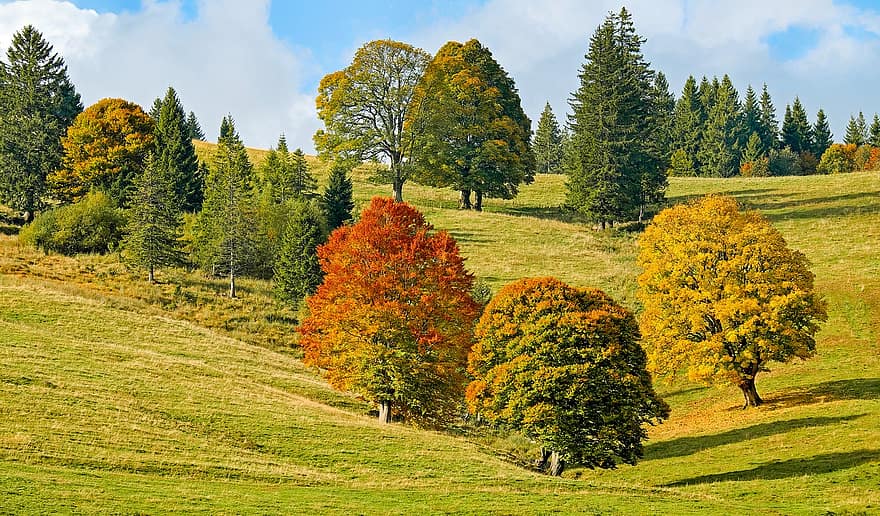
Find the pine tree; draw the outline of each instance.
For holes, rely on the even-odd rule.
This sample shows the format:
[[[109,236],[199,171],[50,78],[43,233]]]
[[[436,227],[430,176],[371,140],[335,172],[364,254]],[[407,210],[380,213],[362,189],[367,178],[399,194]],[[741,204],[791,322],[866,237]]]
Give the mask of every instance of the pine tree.
[[[771,149],[767,148],[763,148],[763,141],[760,137],[762,129],[761,114],[761,110],[757,95],[750,84],[747,88],[742,109],[742,130],[741,135],[743,147],[748,146],[748,141],[753,133],[757,134],[761,144],[759,148],[761,156]],[[751,161],[743,159],[744,162]]]
[[[268,189],[271,197],[275,203],[281,204],[295,198],[310,198],[314,196],[317,188],[317,180],[310,174],[307,161],[301,149],[297,149],[291,153],[287,147],[286,137],[282,134],[279,138],[276,148],[270,150],[260,167],[260,171],[264,189]]]
[[[846,129],[846,134],[844,143],[860,146],[866,143],[868,139],[867,126],[863,113],[860,111],[858,117],[851,116]]]
[[[648,143],[653,136],[654,128],[651,119],[652,102],[650,96],[653,73],[641,54],[640,48],[643,41],[635,32],[630,16],[624,8],[618,14],[610,14],[594,33],[580,76],[580,88],[573,94],[570,103],[573,113],[570,119],[572,134],[572,153],[567,157],[569,174],[567,203],[599,223],[603,230],[609,222],[629,220],[643,201],[642,182],[649,167],[659,166],[660,161],[657,156],[652,156]]]
[[[190,111],[187,117],[186,122],[187,131],[191,139],[205,141],[206,139],[205,133],[203,131],[194,112]]]
[[[700,100],[702,117],[702,121],[705,125],[709,117],[716,100],[718,89],[720,85],[716,75],[710,83],[706,76],[703,76],[698,89],[698,97]]]
[[[184,261],[180,243],[182,221],[172,180],[158,164],[152,155],[148,155],[143,173],[136,177],[134,184],[135,188],[131,201],[131,208],[128,212],[128,221],[127,236],[124,245],[126,257],[133,265],[147,270],[149,283],[154,283],[154,272],[156,268],[175,265]]]
[[[760,128],[759,135],[762,141],[762,147],[768,152],[773,149],[778,149],[780,140],[779,129],[779,125],[773,103],[766,84],[766,82],[763,86],[760,104]]]
[[[538,173],[557,173],[561,171],[563,153],[562,140],[562,135],[556,118],[548,101],[540,118],[534,139],[533,145],[536,161],[536,168]]]
[[[328,183],[321,197],[321,207],[325,215],[328,230],[332,231],[352,219],[352,212],[354,204],[352,199],[353,185],[349,175],[350,167],[342,162],[334,162],[330,174]]]
[[[725,75],[715,91],[714,100],[705,127],[698,157],[701,164],[701,175],[717,177],[729,177],[737,173],[739,169],[739,151],[740,105],[738,99],[738,95],[729,77]]]
[[[324,241],[323,218],[318,208],[311,202],[297,200],[294,204],[283,235],[275,263],[273,280],[276,294],[279,298],[295,305],[307,296],[313,294],[321,282],[323,277],[317,254],[317,247]]]
[[[668,83],[665,76],[662,72],[657,72],[649,94],[650,107],[649,130],[652,135],[646,143],[645,165],[642,170],[641,189],[641,203],[638,222],[642,222],[645,208],[650,205],[661,202],[665,197],[665,192],[668,185],[667,171],[670,165],[673,151],[673,131],[675,103],[674,96],[670,93]]]
[[[790,108],[786,106],[786,114],[783,122],[782,133],[782,144],[798,154],[811,151],[813,147],[813,140],[812,129],[808,121],[806,111],[797,96]]]
[[[741,163],[752,163],[764,156],[761,139],[756,131],[753,131],[750,136],[743,150],[741,158]]]
[[[180,209],[186,212],[195,212],[200,211],[204,197],[204,179],[201,175],[198,162],[187,122],[185,111],[175,90],[169,87],[164,98],[153,105],[151,113],[158,111],[155,134],[155,161],[173,181]]]
[[[203,209],[199,216],[197,232],[202,266],[214,273],[222,272],[228,274],[230,281],[230,297],[236,297],[235,277],[247,270],[254,245],[254,233],[253,171],[244,146],[236,131],[231,115],[222,120],[216,153],[206,181],[206,191]]]
[[[813,127],[813,154],[819,159],[833,143],[833,138],[827,118],[823,110],[820,108],[817,113],[815,125]]]
[[[53,48],[33,26],[28,25],[14,34],[6,54],[7,62],[0,61],[0,200],[15,209],[25,212],[25,218],[29,220],[34,211],[42,207],[47,175],[57,170],[61,164],[62,153],[61,138],[74,119],[83,109],[79,95],[70,81],[64,61],[59,55],[53,52]]]
[[[872,122],[869,129],[868,140],[868,144],[875,147],[880,147],[880,116],[875,113],[873,117]]]
[[[689,76],[684,85],[681,96],[676,102],[674,116],[674,146],[676,150],[672,155],[677,155],[670,168],[675,175],[695,175],[699,165],[696,161],[702,135],[702,108],[698,92],[696,80],[693,76]]]

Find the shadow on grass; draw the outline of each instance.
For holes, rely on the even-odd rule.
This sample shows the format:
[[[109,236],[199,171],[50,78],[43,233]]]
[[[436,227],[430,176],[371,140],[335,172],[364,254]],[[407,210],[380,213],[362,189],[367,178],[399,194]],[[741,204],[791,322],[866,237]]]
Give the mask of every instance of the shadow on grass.
[[[766,404],[772,407],[784,407],[839,400],[880,400],[880,378],[857,378],[829,381],[782,393],[778,396],[770,396],[765,399]]]
[[[799,429],[828,426],[854,420],[866,414],[838,417],[812,417],[763,423],[744,428],[735,429],[718,434],[680,438],[651,444],[645,447],[645,460],[664,459],[690,455],[706,449],[737,443],[748,440],[780,434]]]
[[[743,481],[780,479],[810,475],[817,475],[830,473],[859,466],[863,464],[880,461],[880,450],[859,450],[850,452],[832,453],[818,455],[813,457],[772,462],[750,469],[700,476],[681,480],[664,485],[667,487],[680,487],[690,485],[729,481]]]

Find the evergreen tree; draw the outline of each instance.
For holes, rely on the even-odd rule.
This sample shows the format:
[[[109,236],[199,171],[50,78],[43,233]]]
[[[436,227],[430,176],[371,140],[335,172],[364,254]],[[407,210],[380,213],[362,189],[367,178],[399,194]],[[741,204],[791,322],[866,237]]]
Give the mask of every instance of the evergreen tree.
[[[173,182],[180,209],[187,212],[195,212],[200,211],[204,197],[204,179],[200,172],[199,164],[192,141],[184,109],[175,90],[169,87],[164,98],[154,103],[151,113],[157,111],[155,135],[155,159],[158,165]]]
[[[715,91],[714,100],[705,127],[698,157],[701,164],[700,175],[719,177],[729,177],[737,173],[739,169],[739,151],[740,105],[738,99],[738,94],[729,78],[726,74]]]
[[[750,84],[747,88],[742,109],[742,130],[741,135],[744,148],[747,144],[753,133],[757,134],[760,143],[759,148],[760,154],[762,155],[769,151],[769,148],[763,148],[763,141],[760,137],[762,129],[761,114],[761,110],[757,95]],[[744,162],[751,161],[743,159]]]
[[[689,76],[684,85],[681,96],[676,102],[674,116],[674,146],[676,150],[674,159],[670,169],[675,175],[695,175],[699,165],[696,160],[701,142],[702,128],[702,108],[696,81],[693,76]]]
[[[858,117],[851,116],[846,129],[846,134],[844,143],[860,146],[866,143],[868,139],[867,125],[863,113],[860,111]]]
[[[536,130],[533,145],[535,155],[537,172],[542,173],[556,173],[560,172],[563,157],[562,136],[559,125],[549,102],[547,102],[543,111]]]
[[[276,148],[270,150],[260,167],[264,189],[269,190],[269,194],[275,203],[280,204],[294,198],[310,198],[314,196],[317,188],[317,182],[310,173],[307,161],[301,149],[297,149],[291,153],[288,148],[285,136],[282,134],[279,138]]]
[[[350,167],[342,162],[334,162],[330,174],[328,183],[322,195],[321,206],[324,213],[329,231],[336,229],[352,219],[352,212],[354,205],[352,198],[353,185],[349,175]]]
[[[782,143],[784,147],[789,147],[794,153],[810,152],[813,148],[813,140],[812,129],[808,121],[806,111],[797,96],[790,108],[786,106],[786,114],[783,122],[782,133]]]
[[[872,146],[876,147],[880,146],[880,116],[875,113],[873,117],[872,122],[869,129],[868,138],[868,144]]]
[[[244,146],[236,131],[232,118],[228,116],[223,119],[213,164],[208,173],[203,209],[199,216],[197,238],[200,248],[200,259],[202,266],[214,273],[222,272],[228,274],[230,281],[230,297],[236,297],[235,277],[247,270],[254,246],[254,233],[253,171]]]
[[[46,176],[60,167],[62,155],[61,138],[74,119],[83,109],[79,96],[69,79],[64,61],[59,55],[53,52],[53,48],[33,26],[28,25],[14,34],[4,62],[0,59],[0,200],[15,209],[25,212],[25,218],[29,220],[34,211],[42,207],[42,197],[45,191]]]
[[[187,130],[191,139],[205,141],[206,137],[198,121],[194,112],[190,111],[188,117],[187,115],[186,124]]]
[[[760,104],[760,128],[759,135],[762,141],[762,148],[767,151],[779,148],[780,135],[779,134],[779,124],[776,116],[776,112],[766,84],[766,82],[763,86]]]
[[[753,131],[750,136],[743,150],[741,158],[741,163],[752,163],[764,156],[761,139],[756,131]]]
[[[673,149],[673,132],[675,104],[674,96],[670,93],[668,83],[665,76],[662,72],[657,72],[649,94],[650,109],[649,128],[652,136],[646,143],[645,165],[642,169],[641,190],[641,203],[638,222],[642,222],[645,208],[649,205],[661,202],[665,197],[665,192],[668,185],[667,171],[670,166]]]
[[[833,143],[833,138],[827,118],[823,110],[819,109],[817,113],[815,125],[813,127],[813,154],[819,159]]]
[[[282,238],[274,268],[274,286],[276,294],[279,298],[295,305],[307,296],[313,294],[321,282],[323,277],[317,254],[317,247],[324,241],[323,218],[318,208],[311,202],[299,200],[295,201]]]
[[[637,35],[630,16],[626,9],[621,9],[620,14],[610,14],[593,34],[580,77],[580,88],[572,96],[570,125],[572,132],[572,150],[566,158],[569,175],[567,203],[597,222],[604,229],[608,223],[630,219],[648,196],[662,198],[662,192],[643,192],[644,179],[659,173],[653,169],[664,166],[661,157],[653,154],[657,150],[650,145],[657,129],[651,117],[654,111],[651,95],[654,74],[641,54],[642,38]],[[665,187],[665,175],[661,184],[659,188]]]
[[[156,268],[180,264],[183,259],[180,242],[182,221],[173,184],[170,178],[151,155],[148,155],[143,173],[136,177],[134,183],[135,188],[131,201],[131,208],[128,212],[127,236],[124,245],[126,257],[133,265],[147,270],[149,283],[154,283],[154,272]]]
[[[716,76],[710,83],[706,76],[703,76],[698,89],[698,95],[701,105],[702,121],[705,125],[709,117],[716,100],[718,89],[720,85]]]

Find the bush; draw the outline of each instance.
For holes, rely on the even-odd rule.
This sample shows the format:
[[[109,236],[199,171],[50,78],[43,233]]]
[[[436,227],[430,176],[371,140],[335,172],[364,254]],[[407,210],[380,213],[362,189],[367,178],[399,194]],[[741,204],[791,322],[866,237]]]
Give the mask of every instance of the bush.
[[[770,175],[769,160],[767,157],[762,158],[749,162],[743,163],[740,168],[740,174],[744,177],[766,177]]]
[[[854,167],[853,170],[867,170],[867,165],[870,160],[872,147],[869,145],[865,144],[858,147],[853,154],[853,163]]]
[[[101,192],[93,192],[88,194],[79,202],[45,212],[37,216],[32,223],[21,230],[21,240],[47,252],[53,251],[68,255],[80,253],[105,253],[111,251],[117,247],[122,238],[125,219],[121,211],[107,195]]]
[[[856,169],[854,157],[857,147],[853,144],[832,144],[823,154],[818,166],[818,172],[822,174],[833,174],[850,172]]]
[[[802,175],[803,172],[800,165],[800,156],[789,148],[785,148],[781,150],[771,150],[769,154],[769,174],[772,176],[793,176]]]
[[[804,175],[813,175],[817,173],[818,161],[815,155],[811,152],[806,151],[801,153],[800,154],[798,163],[801,169],[801,173]]]

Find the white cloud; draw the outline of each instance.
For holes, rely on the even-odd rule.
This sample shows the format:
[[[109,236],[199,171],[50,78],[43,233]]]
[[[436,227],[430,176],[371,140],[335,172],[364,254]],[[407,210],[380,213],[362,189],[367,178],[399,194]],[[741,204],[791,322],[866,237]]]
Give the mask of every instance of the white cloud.
[[[730,75],[742,95],[749,83],[759,91],[763,82],[767,82],[780,118],[785,106],[798,94],[813,117],[819,106],[830,116],[834,133],[840,139],[850,114],[862,110],[869,114],[880,110],[872,87],[880,78],[880,47],[878,41],[850,36],[844,27],[855,27],[870,34],[880,34],[880,14],[828,0],[747,0],[720,2],[713,0],[638,0],[626,2],[640,35],[648,39],[643,49],[649,61],[665,74],[677,95],[688,75]],[[448,40],[480,39],[516,81],[526,110],[535,120],[548,99],[559,117],[568,109],[567,98],[578,86],[578,76],[592,33],[610,11],[619,11],[621,3],[612,0],[535,2],[531,0],[491,0],[467,16],[454,22],[442,22],[408,37],[431,52]],[[793,27],[815,30],[820,35],[815,47],[802,56],[786,60],[777,59],[767,42],[768,36]]]
[[[195,111],[208,138],[216,137],[221,118],[229,112],[234,116],[238,130],[247,145],[265,148],[275,143],[283,131],[291,144],[312,151],[311,136],[319,125],[314,108],[314,94],[303,92],[302,78],[310,57],[288,47],[273,34],[268,22],[268,0],[245,2],[234,0],[203,0],[199,2],[197,17],[186,21],[178,2],[144,1],[141,10],[135,13],[101,14],[57,0],[28,0],[0,4],[0,45],[6,49],[14,32],[29,23],[37,27],[65,59],[72,79],[87,106],[103,97],[122,97],[136,102],[148,109],[154,98],[163,95],[169,85],[176,89],[186,109]]]

